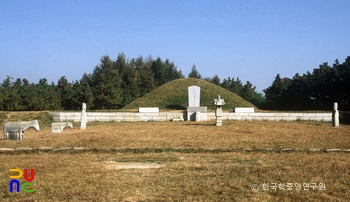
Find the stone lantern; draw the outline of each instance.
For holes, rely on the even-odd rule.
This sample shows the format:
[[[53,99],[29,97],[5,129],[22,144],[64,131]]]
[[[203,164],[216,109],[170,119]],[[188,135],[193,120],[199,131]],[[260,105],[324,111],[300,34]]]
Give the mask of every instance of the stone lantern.
[[[214,99],[214,104],[216,107],[215,113],[216,121],[216,126],[222,126],[222,115],[223,111],[222,110],[222,106],[225,104],[224,99],[222,99],[221,100],[220,95],[218,95],[218,99]]]

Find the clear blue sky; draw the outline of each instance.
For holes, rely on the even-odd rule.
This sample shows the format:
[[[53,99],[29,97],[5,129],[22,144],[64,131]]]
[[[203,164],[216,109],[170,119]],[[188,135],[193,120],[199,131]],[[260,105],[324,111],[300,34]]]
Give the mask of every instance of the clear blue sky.
[[[69,81],[79,80],[84,73],[92,73],[95,66],[100,64],[100,58],[108,54],[114,61],[121,51],[130,59],[138,56],[169,59],[187,76],[194,63],[203,77],[211,77],[217,74],[222,79],[229,77],[239,77],[243,82],[250,81],[260,91],[270,86],[278,73],[283,77],[292,77],[297,73],[303,74],[316,68],[325,61],[331,65],[337,57],[341,63],[350,55],[350,0],[344,0],[242,0],[238,1],[232,0],[121,0],[62,0],[58,1],[38,0],[2,0],[0,6],[0,83],[9,75],[14,78],[25,78],[36,84],[40,78],[47,78],[49,82],[57,82],[61,76],[66,76]]]

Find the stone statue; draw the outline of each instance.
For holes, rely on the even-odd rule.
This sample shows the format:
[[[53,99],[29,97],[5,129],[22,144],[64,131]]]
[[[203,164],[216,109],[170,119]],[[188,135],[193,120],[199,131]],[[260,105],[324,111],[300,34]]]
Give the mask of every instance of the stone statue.
[[[338,105],[335,101],[332,114],[332,126],[337,127],[339,126],[339,114],[338,109]]]
[[[38,131],[39,131],[39,125],[37,120],[31,120],[33,121],[14,122],[6,122],[3,127],[4,137],[5,141],[6,139],[15,140],[23,140],[24,131],[32,127]]]
[[[63,129],[66,127],[68,127],[73,128],[73,124],[70,122],[58,122],[54,123],[51,123],[52,133],[63,133]]]

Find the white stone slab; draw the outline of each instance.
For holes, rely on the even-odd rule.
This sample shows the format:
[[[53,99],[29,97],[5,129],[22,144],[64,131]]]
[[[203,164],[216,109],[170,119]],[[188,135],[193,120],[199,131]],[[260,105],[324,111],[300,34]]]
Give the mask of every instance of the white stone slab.
[[[175,117],[171,120],[174,121],[183,121],[185,120],[181,117]]]
[[[200,107],[200,87],[198,86],[189,86],[188,89],[188,97],[189,105],[187,106],[192,107]]]
[[[242,113],[254,113],[254,108],[237,108],[239,107],[235,108],[235,112]]]
[[[0,148],[0,152],[5,152],[14,151],[14,149],[10,148]]]
[[[139,113],[146,113],[150,112],[157,113],[159,112],[159,107],[140,107],[139,109]]]

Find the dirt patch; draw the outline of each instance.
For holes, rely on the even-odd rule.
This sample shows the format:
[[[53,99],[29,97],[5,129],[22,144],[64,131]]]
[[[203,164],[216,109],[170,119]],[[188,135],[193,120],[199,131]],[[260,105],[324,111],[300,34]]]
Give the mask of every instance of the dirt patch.
[[[109,161],[111,162],[106,162],[106,164],[104,167],[105,169],[110,170],[114,170],[131,169],[157,169],[165,166],[164,164],[148,163],[140,163],[126,162],[128,163],[121,162]]]

